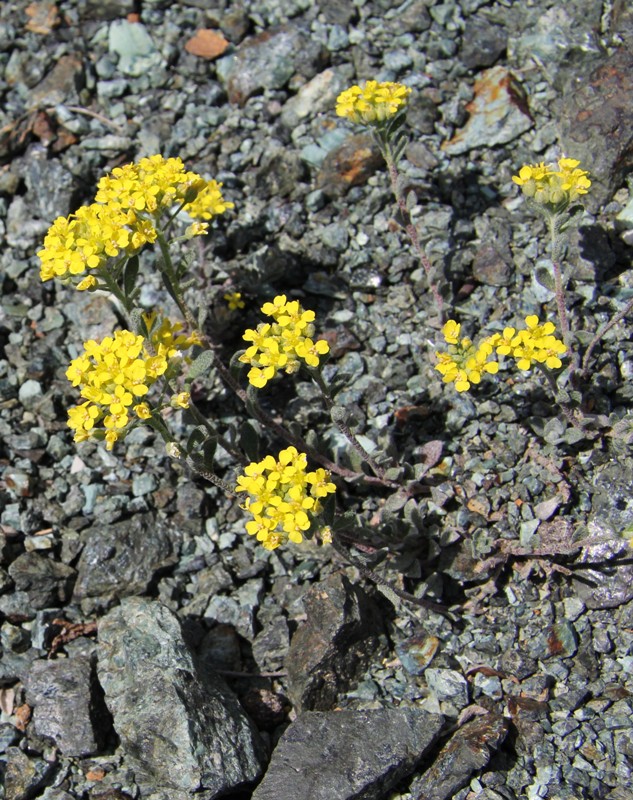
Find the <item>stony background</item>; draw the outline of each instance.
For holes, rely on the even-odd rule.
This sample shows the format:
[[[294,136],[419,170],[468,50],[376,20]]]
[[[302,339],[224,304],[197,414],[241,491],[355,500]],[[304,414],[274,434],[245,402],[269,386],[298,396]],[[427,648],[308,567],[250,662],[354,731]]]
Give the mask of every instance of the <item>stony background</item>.
[[[366,78],[403,81],[413,88],[404,174],[418,201],[412,212],[452,312],[470,332],[499,330],[530,313],[552,313],[551,294],[534,277],[546,257],[542,224],[530,215],[510,178],[521,164],[569,155],[582,159],[594,182],[583,223],[569,245],[571,321],[581,344],[632,296],[633,209],[626,181],[633,160],[633,16],[626,3],[590,0],[446,0],[354,0],[247,0],[6,2],[0,4],[0,602],[0,758],[6,800],[287,798],[630,800],[633,795],[633,566],[626,540],[633,526],[630,398],[633,369],[629,321],[617,324],[598,353],[586,395],[598,434],[581,438],[568,429],[539,381],[508,371],[464,397],[443,386],[431,364],[439,326],[423,275],[398,227],[385,173],[370,140],[337,120],[332,110],[338,91]],[[113,167],[156,152],[182,157],[190,168],[222,181],[236,211],[221,218],[195,252],[193,297],[210,307],[209,325],[232,353],[270,295],[287,291],[314,310],[333,351],[328,371],[349,376],[339,402],[354,411],[360,433],[422,478],[422,492],[402,510],[384,492],[339,485],[338,505],[367,519],[366,546],[352,552],[397,586],[451,606],[450,618],[407,603],[392,603],[336,552],[310,544],[268,554],[245,538],[243,515],[234,502],[168,460],[151,432],[139,429],[113,453],[93,445],[74,446],[65,424],[65,408],[76,401],[63,373],[85,339],[108,334],[120,322],[109,300],[39,283],[36,255],[51,220],[91,200],[97,178]],[[310,383],[285,381],[265,394],[269,410],[316,432],[322,447],[345,462],[344,452]],[[199,386],[199,403],[225,427],[239,427],[244,414],[212,375]],[[142,303],[166,305],[148,254]],[[231,316],[221,298],[228,289],[244,292],[247,308]],[[232,464],[221,458],[219,467],[231,480]]]

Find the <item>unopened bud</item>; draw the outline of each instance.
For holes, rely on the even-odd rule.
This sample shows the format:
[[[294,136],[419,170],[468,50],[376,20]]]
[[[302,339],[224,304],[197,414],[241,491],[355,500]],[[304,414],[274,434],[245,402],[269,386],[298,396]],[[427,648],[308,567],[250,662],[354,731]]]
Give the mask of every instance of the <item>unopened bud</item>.
[[[182,456],[182,451],[175,442],[170,442],[166,444],[166,452],[169,457],[176,459],[180,459]]]

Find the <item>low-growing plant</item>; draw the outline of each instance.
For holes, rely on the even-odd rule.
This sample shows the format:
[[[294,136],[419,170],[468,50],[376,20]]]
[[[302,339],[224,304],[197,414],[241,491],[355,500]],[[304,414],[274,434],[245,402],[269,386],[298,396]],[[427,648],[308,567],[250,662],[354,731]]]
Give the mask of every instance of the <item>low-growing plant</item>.
[[[56,279],[83,292],[108,291],[126,320],[126,327],[99,341],[85,341],[83,353],[72,360],[66,374],[82,400],[68,410],[68,422],[76,442],[103,441],[110,450],[138,425],[149,425],[163,438],[168,453],[238,499],[249,518],[244,528],[268,550],[315,535],[357,563],[342,545],[363,536],[371,527],[356,512],[336,513],[334,477],[351,485],[362,483],[390,492],[381,512],[386,531],[399,514],[408,530],[422,531],[424,524],[413,498],[425,473],[441,457],[441,451],[430,453],[427,465],[402,464],[354,432],[353,412],[336,401],[347,380],[344,374],[325,380],[323,368],[329,357],[329,342],[319,337],[316,314],[282,293],[261,306],[265,320],[243,332],[244,347],[225,363],[219,345],[205,330],[208,297],[194,309],[186,301],[191,259],[173,256],[180,244],[206,233],[214,218],[235,208],[222,194],[222,184],[185,169],[182,160],[155,155],[113,170],[100,180],[94,202],[54,221],[39,252],[42,281]],[[580,425],[577,399],[560,386],[560,376],[586,370],[594,348],[607,331],[632,308],[633,301],[595,334],[580,362],[568,321],[565,296],[566,276],[560,265],[561,237],[583,210],[578,201],[592,186],[587,174],[574,159],[562,158],[557,165],[523,166],[514,179],[535,209],[545,216],[550,233],[556,308],[563,339],[557,337],[554,321],[531,314],[517,328],[509,325],[476,341],[462,335],[460,323],[449,317],[441,327],[446,348],[437,351],[436,371],[459,392],[467,392],[486,375],[495,378],[505,358],[523,372],[536,368],[545,375],[570,422]],[[448,289],[437,280],[409,213],[416,196],[404,194],[398,164],[407,142],[404,126],[410,89],[398,83],[369,81],[362,87],[355,85],[338,96],[336,114],[370,130],[384,157],[401,220],[425,273],[441,320]],[[330,457],[312,430],[305,434],[268,413],[259,402],[259,393],[273,381],[302,372],[319,390],[331,420],[349,443],[348,467]],[[193,398],[195,381],[214,371],[243,404],[246,413],[237,431],[203,415]],[[143,310],[139,302],[144,252],[150,247],[157,253],[156,270],[183,318],[172,322],[157,309]],[[232,482],[216,474],[215,455],[218,445],[234,458],[238,473]],[[176,409],[187,413],[190,430],[183,441],[175,439],[170,422]],[[242,312],[246,305],[241,292],[225,285],[222,297],[231,313]],[[262,457],[261,449],[282,442],[287,446]]]
[[[277,295],[260,308],[267,320],[243,332],[244,348],[225,364],[204,328],[207,303],[191,309],[186,300],[189,260],[174,260],[172,254],[178,243],[206,233],[210,221],[234,207],[223,197],[221,184],[186,170],[181,160],[155,155],[117,169],[100,180],[94,202],[54,221],[39,252],[42,281],[56,279],[83,292],[109,292],[128,324],[99,341],[85,341],[82,354],[72,360],[65,374],[82,399],[68,410],[68,422],[77,443],[102,440],[110,451],[138,425],[149,425],[163,438],[169,456],[183,460],[194,470],[243,502],[240,507],[252,518],[244,526],[267,550],[317,534],[323,543],[334,542],[334,530],[351,528],[351,515],[336,517],[332,476],[402,491],[402,485],[365,448],[349,427],[348,414],[335,403],[336,387],[328,386],[321,371],[330,349],[326,341],[317,336],[315,313],[285,295]],[[359,470],[346,467],[329,458],[314,439],[310,444],[298,433],[268,414],[258,402],[258,393],[281,374],[295,374],[303,370],[320,389],[334,424],[348,440]],[[240,430],[221,430],[217,422],[204,416],[192,398],[192,383],[214,369],[243,403],[246,413]],[[182,314],[183,321],[171,321],[158,310],[144,311],[139,304],[144,249],[158,247],[156,266],[165,288]],[[213,459],[218,445],[235,458],[239,473],[232,483],[217,474]],[[253,458],[263,445],[249,417],[273,438],[284,440],[289,445],[274,455]],[[192,430],[185,441],[177,441],[169,424],[175,409],[188,412]],[[222,296],[232,312],[246,307],[240,291],[227,291]],[[247,365],[246,381],[241,377]]]
[[[548,319],[542,324],[536,315],[525,316],[523,328],[509,327],[475,341],[461,335],[461,324],[449,318],[441,329],[448,350],[438,350],[436,368],[445,383],[452,384],[458,392],[465,392],[480,383],[483,375],[498,375],[500,357],[511,357],[519,370],[526,372],[535,366],[545,378],[568,421],[577,429],[582,429],[584,424],[582,382],[587,380],[593,351],[608,331],[633,309],[633,299],[591,337],[583,355],[578,344],[578,333],[570,329],[565,292],[573,270],[564,270],[562,262],[565,235],[580,219],[584,212],[581,199],[592,187],[588,171],[581,168],[578,160],[562,156],[556,165],[543,163],[522,166],[513,180],[521,189],[531,208],[544,217],[548,228],[551,260],[551,280],[547,274],[536,276],[553,291],[562,339],[557,338],[555,323]],[[369,81],[362,86],[354,85],[337,97],[336,114],[369,130],[384,157],[403,226],[410,238],[413,250],[423,265],[439,313],[445,308],[441,290],[448,291],[434,276],[434,271],[420,244],[420,237],[408,210],[417,202],[413,191],[405,198],[397,163],[408,143],[404,128],[410,88],[397,83]]]

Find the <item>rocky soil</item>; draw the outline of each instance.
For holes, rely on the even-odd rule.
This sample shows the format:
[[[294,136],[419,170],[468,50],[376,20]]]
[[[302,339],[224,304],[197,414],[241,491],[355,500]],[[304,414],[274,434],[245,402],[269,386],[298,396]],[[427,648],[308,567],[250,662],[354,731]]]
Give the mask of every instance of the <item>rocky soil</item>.
[[[633,13],[625,3],[591,0],[404,0],[242,0],[62,0],[4,1],[0,8],[0,756],[6,800],[374,799],[379,800],[630,800],[633,796],[633,508],[631,319],[618,321],[596,351],[583,391],[586,430],[571,427],[538,376],[505,369],[464,395],[445,385],[433,367],[441,327],[424,274],[401,227],[380,157],[370,138],[334,116],[335,96],[350,84],[376,78],[410,85],[409,140],[401,166],[407,189],[416,193],[411,213],[451,314],[471,336],[519,323],[528,314],[554,317],[553,295],[539,276],[549,263],[544,225],[527,208],[511,178],[523,164],[577,157],[593,179],[585,213],[567,248],[570,316],[579,351],[632,297],[633,204],[627,182],[633,162]],[[260,322],[259,307],[277,293],[287,293],[312,310],[333,351],[325,375],[347,377],[336,401],[350,411],[362,441],[420,481],[418,494],[404,505],[387,490],[338,480],[337,507],[358,520],[355,532],[336,549],[312,541],[267,553],[245,534],[243,514],[234,499],[168,458],[152,431],[140,427],[110,453],[98,444],[73,444],[64,410],[78,400],[63,373],[86,339],[108,335],[121,321],[109,298],[39,281],[37,251],[52,220],[91,200],[99,177],[114,167],[154,153],[183,158],[189,168],[221,181],[236,210],[218,219],[193,254],[191,300],[209,307],[208,325],[229,355],[241,346],[242,331]],[[322,451],[346,466],[355,464],[311,383],[299,375],[265,391],[266,410],[314,437]],[[244,430],[245,412],[213,373],[197,384],[198,403],[227,430]],[[146,253],[141,304],[170,308]],[[222,295],[242,291],[246,309],[229,313]],[[437,610],[398,598],[389,585],[443,607]],[[220,450],[217,471],[232,482],[236,465]],[[269,449],[280,445],[271,433],[257,431]],[[173,419],[184,435],[191,420]]]

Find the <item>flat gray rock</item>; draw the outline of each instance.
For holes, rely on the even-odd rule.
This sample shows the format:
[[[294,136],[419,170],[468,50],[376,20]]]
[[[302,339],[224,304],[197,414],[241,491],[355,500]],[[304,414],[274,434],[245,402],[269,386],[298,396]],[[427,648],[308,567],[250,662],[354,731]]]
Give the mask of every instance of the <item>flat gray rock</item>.
[[[145,514],[108,525],[95,523],[87,534],[88,539],[78,562],[78,574],[73,597],[78,600],[89,597],[113,599],[145,592],[158,570],[172,564],[175,559],[167,525],[153,515]]]
[[[436,739],[442,726],[444,717],[413,708],[392,709],[385,708],[370,711],[305,712],[287,729],[277,746],[265,777],[253,795],[254,800],[378,800],[410,774]]]
[[[98,674],[126,758],[136,771],[136,780],[144,796],[159,787],[173,800],[187,797],[189,792],[209,791],[204,797],[214,798],[259,778],[264,754],[259,735],[233,694],[219,677],[207,670],[200,672],[183,638],[179,621],[171,611],[158,602],[139,598],[129,598],[102,619],[99,626]]]

